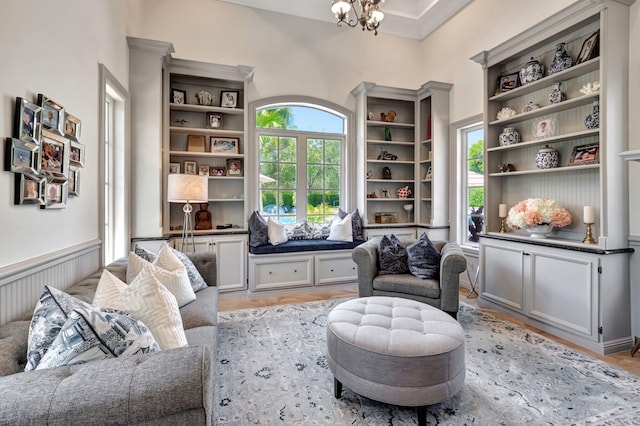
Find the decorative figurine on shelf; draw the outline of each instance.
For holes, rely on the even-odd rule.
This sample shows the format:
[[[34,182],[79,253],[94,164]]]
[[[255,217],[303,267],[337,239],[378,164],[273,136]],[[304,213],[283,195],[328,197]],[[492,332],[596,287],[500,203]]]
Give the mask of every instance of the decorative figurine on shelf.
[[[384,140],[387,141],[392,141],[392,138],[390,128],[389,126],[385,126],[384,131]]]
[[[385,113],[383,111],[381,114],[381,121],[386,122],[394,122],[396,116],[396,112],[393,110],[389,110],[389,111]]]
[[[600,85],[599,81],[595,81],[592,83],[590,82],[585,85],[583,85],[581,89],[579,91],[584,95],[588,95],[599,92]]]
[[[366,178],[369,179],[373,176],[373,172],[372,170],[368,170],[366,174]]]
[[[509,107],[503,107],[497,114],[497,119],[500,120],[509,118],[516,115],[517,114],[515,110]]]
[[[540,108],[540,105],[531,101],[529,101],[529,103],[523,107],[522,112],[524,113],[532,111]]]
[[[388,180],[392,179],[392,174],[390,168],[385,166],[382,170],[382,179],[386,179]]]
[[[407,186],[398,188],[397,192],[396,193],[398,198],[403,199],[405,199],[409,197],[412,193],[412,192],[408,185]]]
[[[520,72],[520,76],[521,84],[524,85],[531,83],[540,79],[544,77],[544,65],[537,60],[532,57],[531,56],[531,60],[525,64],[522,68]]]
[[[208,106],[213,104],[214,96],[210,93],[206,91],[203,90],[196,93],[195,96],[199,104]]]
[[[208,203],[201,203],[199,211],[195,213],[195,230],[208,230],[212,229],[212,218],[211,214],[208,210]]]
[[[505,146],[520,143],[520,134],[515,128],[511,127],[507,127],[503,129],[503,132],[499,136],[499,146]]]
[[[570,68],[572,64],[572,59],[565,49],[567,43],[560,43],[556,45],[556,49],[555,56],[548,70],[548,74],[551,75],[554,73]]]
[[[567,99],[566,98],[565,93],[560,90],[560,86],[561,82],[556,82],[553,87],[553,91],[549,94],[548,98],[550,103],[553,104],[561,102]]]
[[[378,198],[376,193],[374,192],[376,191],[369,193],[366,194],[367,198]]]
[[[369,119],[367,120],[372,120],[370,121],[374,120],[374,116],[373,112],[368,112],[367,118]]]
[[[390,153],[389,152],[385,150],[381,150],[380,154],[378,155],[377,160],[384,160],[393,161],[397,160],[397,155]]]
[[[385,186],[384,189],[383,187],[381,191],[382,193],[382,197],[385,198],[390,198],[388,190]]]
[[[510,172],[515,171],[515,167],[510,163],[502,163],[504,164],[499,164],[498,169],[499,172],[502,173]]]

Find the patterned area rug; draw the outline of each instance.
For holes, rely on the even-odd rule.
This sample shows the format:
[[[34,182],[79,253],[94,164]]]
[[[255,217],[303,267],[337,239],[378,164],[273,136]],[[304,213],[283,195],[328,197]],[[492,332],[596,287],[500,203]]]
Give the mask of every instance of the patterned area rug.
[[[462,305],[458,318],[466,333],[466,380],[462,391],[451,400],[428,407],[428,425],[640,425],[640,378],[467,305]],[[382,404],[355,394],[345,387],[340,400],[333,397],[333,378],[328,368],[325,353],[326,317],[332,308],[346,299],[337,299],[291,305],[219,313],[219,347],[216,366],[217,380],[215,416],[218,425],[416,425],[417,421],[415,409]]]

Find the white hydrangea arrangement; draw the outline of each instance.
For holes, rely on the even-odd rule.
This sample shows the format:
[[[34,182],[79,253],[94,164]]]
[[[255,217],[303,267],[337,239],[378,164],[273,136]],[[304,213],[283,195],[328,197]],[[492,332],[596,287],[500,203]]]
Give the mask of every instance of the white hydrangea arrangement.
[[[547,224],[559,228],[571,224],[571,216],[567,209],[561,207],[557,201],[545,198],[530,198],[518,203],[509,210],[507,220],[507,224],[513,229],[527,228],[533,226]]]

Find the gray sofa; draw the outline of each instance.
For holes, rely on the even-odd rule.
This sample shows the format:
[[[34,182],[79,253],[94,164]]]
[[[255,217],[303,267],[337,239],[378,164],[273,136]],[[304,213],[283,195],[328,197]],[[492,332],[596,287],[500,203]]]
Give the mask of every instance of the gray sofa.
[[[460,246],[454,242],[434,241],[434,246],[441,252],[440,273],[439,280],[418,278],[409,273],[378,275],[378,248],[381,238],[374,238],[353,249],[352,257],[358,268],[358,283],[359,297],[376,296],[385,296],[406,298],[429,304],[450,314],[453,318],[457,318],[457,314],[459,307],[459,275],[466,270],[466,259]],[[401,239],[402,244],[406,247],[415,242],[415,239]]]
[[[0,327],[0,425],[123,425],[142,424],[165,425],[212,425],[214,418],[214,372],[217,331],[218,290],[216,286],[216,263],[214,253],[187,254],[209,286],[197,292],[195,300],[180,309],[189,346],[142,355],[137,355],[41,370],[25,371],[30,315]],[[89,303],[93,298],[102,270],[64,291]],[[125,257],[105,267],[124,282],[126,273],[127,260]]]

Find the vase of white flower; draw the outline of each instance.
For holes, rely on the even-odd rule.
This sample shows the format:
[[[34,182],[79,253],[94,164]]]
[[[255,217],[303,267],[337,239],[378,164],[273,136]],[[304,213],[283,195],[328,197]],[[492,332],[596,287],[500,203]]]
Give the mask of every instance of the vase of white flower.
[[[531,198],[518,203],[510,209],[507,218],[507,223],[512,230],[524,229],[529,233],[532,238],[543,238],[555,228],[560,228],[571,224],[571,214],[556,201],[551,199],[541,198]]]

